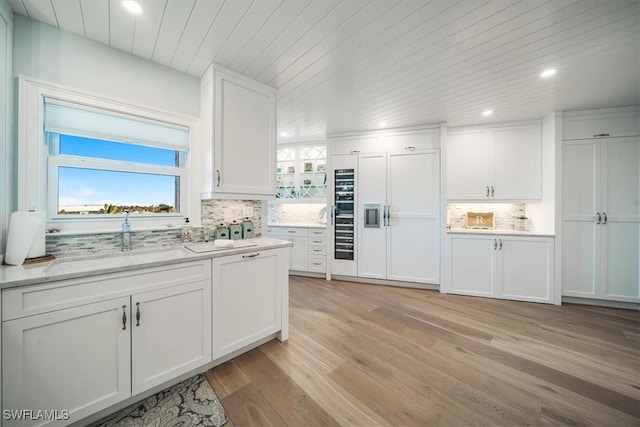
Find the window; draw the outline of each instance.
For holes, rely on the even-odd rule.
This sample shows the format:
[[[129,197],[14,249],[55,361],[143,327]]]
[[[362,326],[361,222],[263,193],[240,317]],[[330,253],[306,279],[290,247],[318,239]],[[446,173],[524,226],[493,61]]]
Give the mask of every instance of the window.
[[[44,117],[45,140],[48,150],[48,211],[51,218],[78,215],[104,216],[126,212],[143,215],[172,215],[182,214],[185,165],[188,148],[188,130],[165,124],[88,108],[45,98]]]

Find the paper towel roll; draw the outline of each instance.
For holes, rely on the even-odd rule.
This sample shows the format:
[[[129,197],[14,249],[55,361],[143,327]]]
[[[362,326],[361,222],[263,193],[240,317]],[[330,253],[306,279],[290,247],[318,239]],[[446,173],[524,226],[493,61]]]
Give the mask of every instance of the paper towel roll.
[[[5,254],[5,263],[12,265],[21,265],[25,259],[36,239],[36,235],[41,228],[41,224],[44,220],[40,215],[34,212],[27,212],[19,211],[11,214],[7,239],[7,244]]]

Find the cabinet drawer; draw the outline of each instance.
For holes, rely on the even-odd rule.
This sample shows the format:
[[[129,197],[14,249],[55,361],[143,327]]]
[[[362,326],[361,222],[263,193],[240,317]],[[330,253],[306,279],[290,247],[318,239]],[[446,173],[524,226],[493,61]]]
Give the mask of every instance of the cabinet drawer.
[[[308,236],[308,229],[304,228],[280,228],[278,231],[278,235],[283,237],[286,236]]]
[[[309,245],[324,246],[326,246],[326,241],[325,237],[318,237],[310,236],[309,239]]]
[[[276,228],[268,227],[266,233],[268,237],[270,237],[274,238],[278,236],[279,236],[279,230]]]
[[[326,272],[326,257],[324,256],[310,256],[309,259],[309,271],[312,272],[319,272],[323,273]]]
[[[161,288],[192,282],[211,279],[211,260],[202,260],[149,268],[145,268],[117,273],[113,273],[60,281],[41,285],[26,286],[4,290],[2,294],[2,320],[4,321],[115,298],[128,295],[132,293]]]
[[[309,246],[309,255],[326,255],[326,246]]]
[[[327,235],[326,229],[310,229],[309,232],[309,236],[312,237],[326,237],[326,233]]]

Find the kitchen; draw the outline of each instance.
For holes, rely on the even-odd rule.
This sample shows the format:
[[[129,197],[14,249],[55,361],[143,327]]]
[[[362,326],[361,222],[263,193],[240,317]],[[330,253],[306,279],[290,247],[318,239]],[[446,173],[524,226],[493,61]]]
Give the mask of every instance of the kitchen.
[[[151,218],[131,217],[133,251],[176,246],[184,216],[189,216],[195,242],[204,240],[204,230],[250,217],[259,234],[294,240],[290,255],[292,316],[298,341],[314,347],[303,335],[299,304],[338,291],[348,300],[375,298],[352,309],[366,319],[364,307],[385,306],[380,287],[361,288],[360,282],[396,285],[395,296],[411,287],[450,294],[492,297],[476,302],[494,307],[521,307],[505,300],[536,301],[554,306],[578,301],[638,310],[638,185],[637,181],[638,91],[638,2],[554,2],[531,2],[401,2],[158,2],[140,2],[153,19],[132,18],[114,2],[98,2],[94,5],[59,2],[3,1],[3,100],[0,118],[4,142],[0,159],[3,174],[0,247],[4,253],[11,212],[50,209],[46,154],[35,141],[42,141],[41,123],[21,101],[21,94],[44,93],[86,105],[86,95],[139,118],[154,115],[191,132],[186,168],[172,171],[181,175],[180,207],[186,215],[165,218],[161,228]],[[212,102],[225,81],[251,87],[272,101],[229,102],[229,110],[247,112],[264,108],[273,115],[265,124],[241,131],[268,140],[278,151],[250,145],[234,153],[200,141],[217,140],[219,104]],[[96,223],[58,218],[47,225],[46,251],[59,259],[118,252],[122,215],[116,219]],[[495,229],[469,230],[468,213],[477,213]],[[375,423],[396,422],[353,403]],[[637,396],[624,386],[616,386],[622,403]],[[188,22],[200,22],[179,37],[168,37]],[[349,220],[348,198],[353,197],[352,222],[338,228],[337,220]],[[116,31],[100,18],[105,13],[123,26]],[[316,339],[328,345],[327,330],[319,330]],[[540,77],[540,72],[557,66],[556,76]],[[337,240],[344,242],[341,253],[351,260],[336,257]],[[602,385],[601,380],[573,372],[575,376]],[[348,186],[350,172],[354,189],[337,189],[338,182]],[[282,348],[269,343],[274,359]],[[258,177],[247,191],[245,178]],[[241,362],[234,362],[223,369],[236,370]],[[11,322],[21,315],[3,312]],[[254,194],[247,201],[235,195]],[[323,320],[322,311],[309,315]],[[167,261],[161,255],[154,268]],[[507,72],[502,61],[511,61]]]

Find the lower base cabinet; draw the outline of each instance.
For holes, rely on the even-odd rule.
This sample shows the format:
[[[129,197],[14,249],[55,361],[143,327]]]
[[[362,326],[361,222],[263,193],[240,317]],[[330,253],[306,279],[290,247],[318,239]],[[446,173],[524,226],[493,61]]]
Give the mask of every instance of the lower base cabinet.
[[[3,426],[68,425],[212,361],[211,286],[211,260],[92,277],[3,290],[2,367],[3,411],[33,410],[33,414],[46,410],[59,420],[52,422],[23,414],[22,419],[4,420]]]
[[[449,234],[448,239],[449,254],[446,267],[448,274],[447,284],[443,288],[443,292],[448,293],[547,303],[560,303],[555,296],[554,283],[554,238],[540,237],[496,235],[487,236],[456,234]]]
[[[288,286],[282,286],[288,283],[288,248],[274,250],[262,251],[213,259],[213,359],[219,359],[256,341],[280,331],[282,341],[286,339],[288,331]]]

